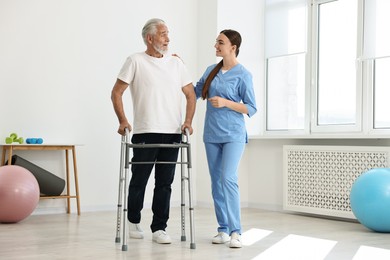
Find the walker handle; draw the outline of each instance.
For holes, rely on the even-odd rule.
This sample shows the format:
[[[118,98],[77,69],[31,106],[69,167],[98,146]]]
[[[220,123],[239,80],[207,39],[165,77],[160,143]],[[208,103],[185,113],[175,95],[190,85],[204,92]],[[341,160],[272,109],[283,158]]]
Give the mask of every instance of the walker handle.
[[[186,138],[186,142],[189,143],[190,143],[190,136],[189,138],[190,134],[189,130],[190,129],[186,128],[184,130]]]
[[[130,142],[130,131],[127,127],[123,130],[125,130],[125,142],[128,143]]]

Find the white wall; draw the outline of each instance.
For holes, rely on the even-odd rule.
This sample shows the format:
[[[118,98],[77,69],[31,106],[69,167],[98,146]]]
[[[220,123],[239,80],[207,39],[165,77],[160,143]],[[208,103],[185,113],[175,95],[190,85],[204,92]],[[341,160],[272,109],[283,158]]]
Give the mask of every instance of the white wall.
[[[59,0],[5,0],[0,3],[0,89],[0,109],[1,113],[0,134],[1,142],[13,131],[24,137],[43,137],[46,143],[70,143],[83,144],[77,150],[82,211],[116,207],[119,165],[120,137],[116,132],[118,124],[111,104],[110,93],[120,68],[128,55],[145,49],[141,36],[141,29],[147,19],[159,16],[169,24],[171,43],[170,50],[180,54],[195,78],[197,65],[197,2],[193,0],[140,1],[118,0],[69,0],[65,1]],[[63,178],[63,163],[56,162],[63,155],[52,152],[24,152],[20,155]],[[39,208],[63,207],[64,200],[48,201],[40,201]],[[145,202],[151,204],[150,188]],[[176,190],[172,201],[180,201]],[[126,98],[130,99],[130,95],[126,93]],[[130,107],[130,101],[126,105]]]

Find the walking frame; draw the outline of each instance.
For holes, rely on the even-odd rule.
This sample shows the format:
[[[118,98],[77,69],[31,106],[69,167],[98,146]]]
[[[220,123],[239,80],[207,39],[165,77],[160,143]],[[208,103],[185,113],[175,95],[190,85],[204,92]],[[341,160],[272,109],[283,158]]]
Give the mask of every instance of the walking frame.
[[[192,189],[192,172],[191,151],[191,147],[189,135],[189,131],[186,127],[184,135],[183,133],[181,143],[165,144],[130,144],[130,132],[126,129],[126,134],[122,136],[121,145],[120,160],[119,183],[118,201],[117,210],[116,236],[115,240],[116,244],[121,242],[121,231],[122,233],[122,251],[127,251],[128,247],[127,238],[127,210],[128,196],[129,164],[180,164],[181,166],[181,241],[186,241],[185,220],[185,183],[187,180],[188,188],[188,193],[190,228],[190,249],[195,249],[196,247],[195,243],[193,207]],[[130,160],[131,148],[180,148],[181,161],[172,162],[164,161],[150,162],[133,162]],[[185,172],[186,165],[187,167],[187,175]]]

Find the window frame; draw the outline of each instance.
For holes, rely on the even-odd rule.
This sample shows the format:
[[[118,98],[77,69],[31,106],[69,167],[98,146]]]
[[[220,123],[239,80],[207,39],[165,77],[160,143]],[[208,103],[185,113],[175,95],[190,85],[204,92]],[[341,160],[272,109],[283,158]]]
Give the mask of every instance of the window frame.
[[[311,51],[311,92],[312,94],[310,98],[311,102],[311,109],[310,132],[314,134],[319,133],[361,133],[363,120],[362,115],[363,111],[362,107],[363,103],[362,96],[363,86],[363,81],[362,77],[363,73],[361,62],[356,61],[356,98],[355,115],[356,121],[354,125],[344,125],[340,124],[328,125],[318,125],[318,111],[318,70],[319,26],[319,8],[321,4],[325,4],[339,0],[313,0],[311,8],[312,19],[311,21],[312,29],[310,34],[312,50]],[[362,33],[363,23],[362,9],[360,6],[361,0],[358,0],[358,9],[357,20],[358,24],[357,35],[357,50],[356,57],[360,57],[362,54],[362,43],[363,37]]]
[[[356,117],[356,122],[352,125],[318,125],[318,77],[317,73],[318,65],[318,45],[319,5],[341,0],[307,0],[307,44],[306,57],[305,114],[305,118],[304,129],[300,130],[294,129],[284,129],[269,130],[267,125],[268,89],[268,57],[264,56],[265,80],[264,94],[263,131],[263,136],[284,138],[288,137],[295,138],[358,138],[362,139],[381,138],[390,138],[390,128],[385,128],[375,129],[374,107],[375,75],[374,70],[375,58],[369,59],[363,58],[364,44],[364,5],[366,0],[357,0],[357,26],[356,49],[356,109],[355,113]]]

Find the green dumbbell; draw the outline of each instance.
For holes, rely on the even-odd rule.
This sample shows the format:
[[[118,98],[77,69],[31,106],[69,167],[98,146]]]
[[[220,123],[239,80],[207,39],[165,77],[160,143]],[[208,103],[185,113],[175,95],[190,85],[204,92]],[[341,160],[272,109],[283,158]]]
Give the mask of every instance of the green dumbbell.
[[[20,144],[22,144],[24,141],[22,137],[19,137],[19,139],[16,133],[11,133],[9,137],[5,137],[7,138],[5,140],[6,144],[10,144],[14,142],[16,142]]]

